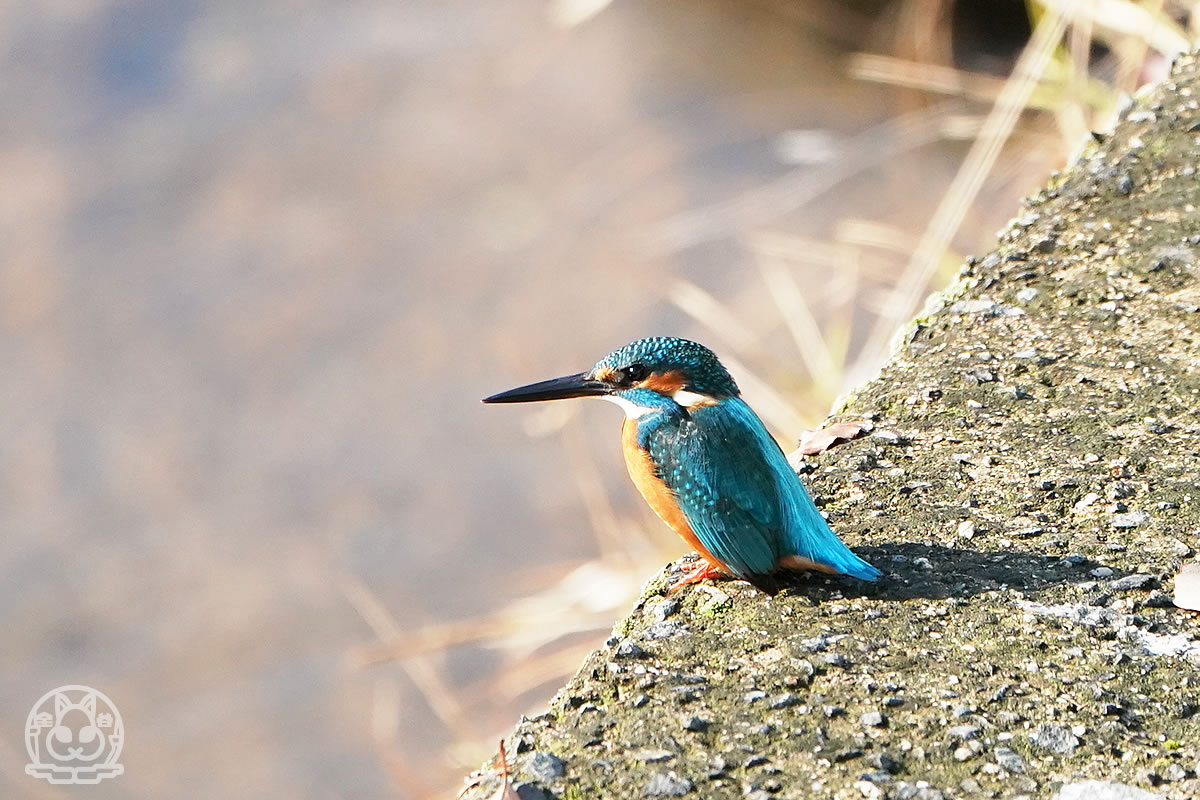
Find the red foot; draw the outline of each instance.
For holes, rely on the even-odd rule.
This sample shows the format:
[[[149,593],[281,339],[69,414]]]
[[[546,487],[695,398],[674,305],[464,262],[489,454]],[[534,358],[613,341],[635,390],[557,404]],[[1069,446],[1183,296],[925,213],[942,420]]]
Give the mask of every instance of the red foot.
[[[684,586],[700,582],[708,578],[721,577],[727,577],[726,573],[719,567],[713,564],[706,559],[702,557],[701,558],[683,567],[683,576],[669,587],[666,593],[670,594]]]

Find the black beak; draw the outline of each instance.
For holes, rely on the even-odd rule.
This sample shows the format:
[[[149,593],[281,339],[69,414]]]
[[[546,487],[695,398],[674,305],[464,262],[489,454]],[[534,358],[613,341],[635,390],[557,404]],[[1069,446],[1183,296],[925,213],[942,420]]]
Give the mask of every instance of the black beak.
[[[591,378],[590,371],[552,379],[516,388],[493,395],[483,399],[483,403],[517,403],[592,396],[603,396],[611,393],[612,389],[608,383]]]

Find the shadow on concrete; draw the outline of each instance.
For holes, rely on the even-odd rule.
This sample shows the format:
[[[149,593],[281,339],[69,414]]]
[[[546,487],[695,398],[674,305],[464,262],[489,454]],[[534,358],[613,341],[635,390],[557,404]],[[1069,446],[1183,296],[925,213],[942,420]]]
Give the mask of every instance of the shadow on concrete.
[[[836,595],[844,597],[871,597],[881,599],[945,599],[972,596],[991,591],[1010,589],[1037,591],[1053,586],[1092,580],[1090,571],[1103,565],[1080,556],[1049,555],[1020,550],[986,551],[916,543],[904,543],[895,545],[856,547],[855,552],[885,573],[876,583],[870,583],[845,577],[803,572],[780,574],[778,584],[780,596],[802,596],[819,601],[831,599]],[[1124,573],[1114,570],[1114,578]]]

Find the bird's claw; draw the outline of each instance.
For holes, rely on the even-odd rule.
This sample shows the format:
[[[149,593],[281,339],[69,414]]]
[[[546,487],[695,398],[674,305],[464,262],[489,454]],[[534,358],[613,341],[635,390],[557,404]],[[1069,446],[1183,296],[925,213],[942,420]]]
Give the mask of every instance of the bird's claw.
[[[706,559],[701,558],[682,567],[683,575],[667,589],[667,594],[671,594],[684,586],[700,582],[709,578],[720,577],[726,577],[726,573],[719,567],[713,564]]]

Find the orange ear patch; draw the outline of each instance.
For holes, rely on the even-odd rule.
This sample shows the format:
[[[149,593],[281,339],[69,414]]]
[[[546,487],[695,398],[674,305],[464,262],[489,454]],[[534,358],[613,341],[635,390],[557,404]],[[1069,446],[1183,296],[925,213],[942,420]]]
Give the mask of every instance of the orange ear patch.
[[[647,388],[665,396],[669,397],[686,385],[687,381],[682,371],[667,371],[669,372],[654,373],[637,384],[641,388]]]

